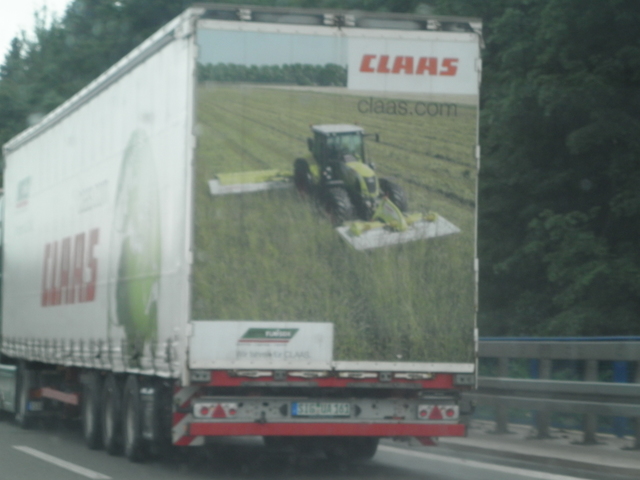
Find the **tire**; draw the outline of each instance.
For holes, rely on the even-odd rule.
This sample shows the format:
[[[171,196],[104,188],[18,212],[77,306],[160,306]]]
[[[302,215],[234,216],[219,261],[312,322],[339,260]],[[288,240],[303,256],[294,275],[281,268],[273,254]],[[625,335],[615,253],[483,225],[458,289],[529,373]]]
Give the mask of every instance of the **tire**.
[[[374,457],[377,451],[379,442],[379,438],[373,437],[357,437],[352,439],[349,445],[350,454],[353,459],[359,461],[368,460]]]
[[[122,408],[122,389],[119,381],[113,374],[109,374],[106,379],[102,391],[102,403],[101,424],[102,443],[106,451],[111,455],[119,455],[122,451],[122,432],[121,428],[122,424],[121,418]]]
[[[17,385],[15,397],[15,422],[23,429],[28,429],[33,427],[34,423],[34,415],[29,411],[30,391],[35,386],[36,380],[36,372],[28,368],[26,362],[21,361],[18,366],[17,375]]]
[[[379,179],[380,188],[384,195],[388,196],[389,200],[396,205],[401,212],[406,212],[408,209],[408,202],[404,190],[398,185],[394,183],[387,179]]]
[[[326,192],[326,209],[331,219],[332,225],[335,227],[342,225],[346,221],[353,219],[353,206],[348,194],[344,188],[338,187],[329,187]]]
[[[96,372],[88,373],[83,383],[82,406],[82,426],[85,443],[89,449],[95,450],[101,448],[103,439],[101,434],[102,424],[102,387],[101,376]]]
[[[263,436],[263,442],[266,448],[270,450],[274,450],[279,451],[293,448],[295,441],[294,442],[295,437],[279,436]]]
[[[173,414],[172,406],[173,398],[172,388],[166,383],[162,381],[157,381],[154,387],[155,391],[155,410],[153,416],[152,431],[152,436],[153,440],[148,444],[148,456],[155,458],[159,458],[170,454],[173,447],[171,435]]]
[[[135,375],[130,375],[127,379],[124,389],[122,411],[122,425],[124,454],[130,461],[139,462],[145,458],[147,453],[147,446],[145,441],[142,436],[142,419],[141,410],[140,389],[138,380]]]
[[[300,194],[307,195],[311,195],[312,183],[312,177],[310,169],[308,163],[305,159],[299,158],[294,161],[294,184],[297,190]]]
[[[339,437],[337,438],[332,438],[326,442],[324,450],[325,454],[329,459],[339,461],[362,461],[371,459],[376,453],[378,446],[379,438],[375,437]]]

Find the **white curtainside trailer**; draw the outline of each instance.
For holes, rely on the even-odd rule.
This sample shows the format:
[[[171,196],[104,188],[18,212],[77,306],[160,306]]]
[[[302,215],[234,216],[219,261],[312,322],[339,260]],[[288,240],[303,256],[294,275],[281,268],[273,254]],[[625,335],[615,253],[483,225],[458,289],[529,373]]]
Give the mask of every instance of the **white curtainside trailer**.
[[[0,408],[13,411],[22,427],[64,410],[82,416],[86,445],[137,460],[165,445],[203,445],[210,436],[262,435],[269,445],[299,444],[300,437],[329,454],[365,459],[374,455],[379,437],[416,437],[428,445],[434,437],[463,435],[470,408],[460,394],[475,385],[476,236],[477,134],[481,25],[472,19],[202,4],[185,11],[64,104],[5,145],[0,388]]]

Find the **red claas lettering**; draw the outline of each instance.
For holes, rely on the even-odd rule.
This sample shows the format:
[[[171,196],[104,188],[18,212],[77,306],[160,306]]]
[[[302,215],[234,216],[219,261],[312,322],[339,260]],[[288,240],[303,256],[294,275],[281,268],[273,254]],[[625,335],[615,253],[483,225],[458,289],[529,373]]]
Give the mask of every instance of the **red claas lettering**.
[[[98,268],[98,261],[95,254],[95,248],[99,243],[99,229],[91,229],[87,234],[83,232],[73,236],[66,237],[59,241],[47,243],[44,248],[42,279],[41,306],[46,307],[67,304],[90,302],[95,300]]]
[[[395,74],[445,76],[456,76],[458,69],[459,58],[446,58],[440,59],[436,57],[429,57],[397,56],[393,57],[386,55],[364,54],[362,58],[360,66],[360,72],[367,73]]]

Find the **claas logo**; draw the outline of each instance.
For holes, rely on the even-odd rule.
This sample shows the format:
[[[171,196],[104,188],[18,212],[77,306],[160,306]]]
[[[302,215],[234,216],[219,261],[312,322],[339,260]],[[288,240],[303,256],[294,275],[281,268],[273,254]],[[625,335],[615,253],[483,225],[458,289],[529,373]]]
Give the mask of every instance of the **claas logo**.
[[[238,341],[239,344],[254,344],[258,343],[263,344],[286,344],[295,336],[298,331],[298,328],[249,328]]]
[[[84,232],[47,243],[44,248],[42,275],[41,306],[46,307],[79,303],[95,301],[98,270],[98,261],[96,252],[99,242],[100,232],[97,227],[88,232]]]
[[[365,73],[396,74],[420,75],[443,76],[455,76],[458,69],[458,58],[417,57],[409,56],[397,56],[364,54],[360,66],[360,72]]]

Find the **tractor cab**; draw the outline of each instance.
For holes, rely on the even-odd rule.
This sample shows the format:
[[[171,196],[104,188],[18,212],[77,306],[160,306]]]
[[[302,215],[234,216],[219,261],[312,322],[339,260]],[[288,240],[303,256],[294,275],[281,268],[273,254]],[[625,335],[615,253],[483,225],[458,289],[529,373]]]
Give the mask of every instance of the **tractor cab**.
[[[315,138],[308,138],[308,147],[318,165],[312,167],[305,158],[295,159],[293,180],[298,191],[304,194],[313,195],[323,204],[334,225],[338,226],[358,218],[361,228],[373,228],[380,223],[398,231],[404,231],[408,228],[404,214],[407,209],[407,200],[402,188],[387,178],[378,178],[370,159],[365,156],[364,137],[372,137],[379,143],[379,134],[366,134],[361,126],[349,124],[326,124],[310,126]],[[363,227],[361,222],[371,222],[376,221]]]
[[[315,160],[321,168],[331,164],[343,162],[351,162],[355,161],[367,164],[365,156],[364,141],[365,134],[363,128],[356,125],[342,124],[333,124],[331,125],[315,125],[311,127],[314,134],[314,139],[308,139],[309,149],[312,153]]]

